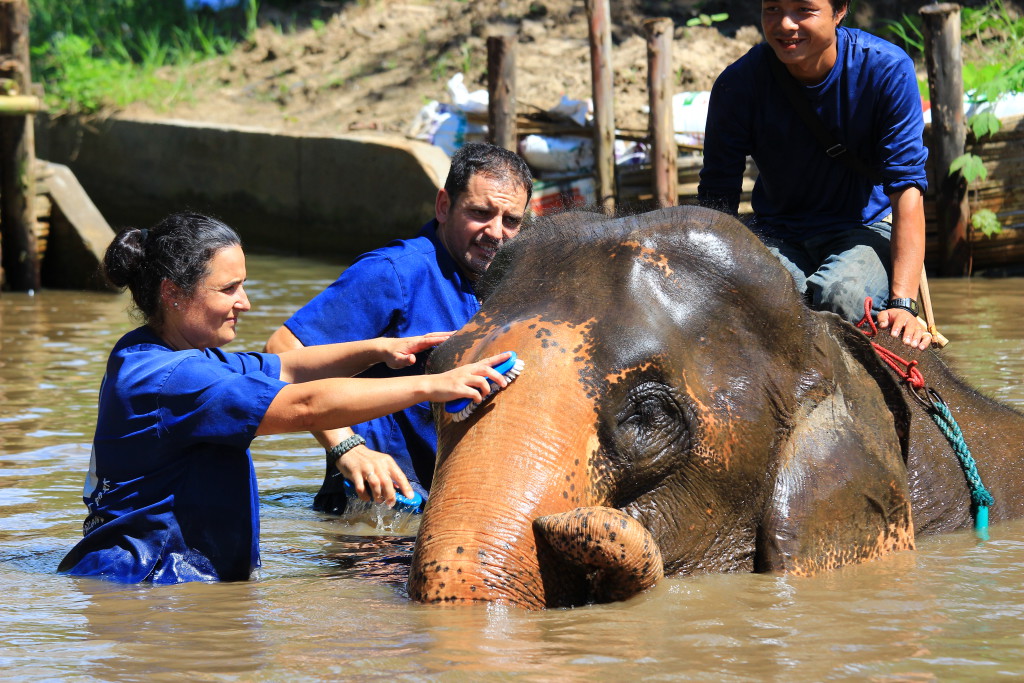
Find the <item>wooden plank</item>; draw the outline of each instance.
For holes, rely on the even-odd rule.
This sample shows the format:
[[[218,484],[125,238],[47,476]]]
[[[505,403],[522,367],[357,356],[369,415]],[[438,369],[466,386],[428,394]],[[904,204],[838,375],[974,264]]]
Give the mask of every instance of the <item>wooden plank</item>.
[[[615,187],[614,141],[615,133],[613,103],[614,99],[611,34],[611,18],[609,0],[586,0],[591,57],[592,87],[594,114],[595,161],[598,181],[598,204],[608,211],[614,211],[616,194]]]
[[[33,117],[29,115],[0,117],[0,236],[0,262],[2,269],[0,276],[11,289],[22,291],[34,291],[41,287],[40,266],[35,234],[35,212],[32,205],[35,194],[35,154]],[[12,79],[21,93],[30,92],[29,11],[27,0],[0,0],[0,53],[9,56],[0,67],[0,78]]]
[[[674,26],[670,18],[658,18],[644,21],[643,25],[646,33],[649,101],[649,126],[652,145],[653,177],[653,188],[657,205],[663,207],[675,205],[678,200],[678,173],[677,162],[678,152],[675,142],[672,99],[672,46]]]
[[[99,275],[100,268],[106,249],[114,237],[114,233],[68,167],[43,162],[46,174],[41,191],[48,195],[53,204],[46,252],[42,262],[43,279],[47,287],[79,289],[105,289],[109,287]]]
[[[518,152],[518,143],[516,109],[515,64],[517,35],[491,35],[487,39],[488,71],[488,110],[489,134],[492,144],[514,152]]]

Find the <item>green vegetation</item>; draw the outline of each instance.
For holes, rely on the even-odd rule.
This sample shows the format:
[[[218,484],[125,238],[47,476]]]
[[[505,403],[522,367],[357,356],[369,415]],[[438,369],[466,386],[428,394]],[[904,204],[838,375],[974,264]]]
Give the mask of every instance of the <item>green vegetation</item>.
[[[980,8],[961,8],[961,34],[964,66],[963,75],[965,91],[972,92],[978,100],[993,99],[1003,92],[1024,91],[1024,17],[1015,16],[1008,11],[1003,0],[992,0]],[[880,19],[884,27],[883,36],[904,47],[910,55],[919,60],[923,58],[924,40],[920,16],[905,14],[898,20]],[[920,87],[924,97],[928,96],[927,82],[923,82]]]
[[[698,15],[687,20],[686,26],[691,27],[700,25],[709,27],[718,22],[726,21],[729,17],[728,13],[718,13],[709,15],[704,13],[699,13]]]
[[[959,172],[967,182],[969,188],[978,179],[986,179],[987,171],[981,158],[971,153],[966,153],[954,159],[950,166],[949,175]],[[989,209],[972,210],[971,220],[972,226],[987,237],[991,237],[1002,232],[1002,227],[996,214]],[[984,136],[996,134],[1001,126],[999,119],[991,112],[983,112],[971,117],[969,122],[976,139],[980,141]],[[969,189],[970,201],[976,204],[976,190]]]
[[[237,10],[216,13],[187,11],[180,0],[30,0],[33,79],[43,84],[48,104],[53,110],[87,114],[106,106],[123,106],[134,101],[143,101],[157,107],[175,100],[188,99],[193,85],[182,78],[168,78],[157,72],[162,66],[186,64],[229,52],[237,41],[250,34],[256,27],[257,0],[244,0]]]
[[[1010,13],[1002,0],[992,0],[980,8],[961,8],[961,33],[963,56],[963,80],[965,90],[975,102],[994,101],[1005,92],[1024,92],[1024,18]],[[903,45],[910,55],[920,58],[924,50],[924,40],[920,17],[904,14],[899,21],[882,20],[892,40]],[[988,176],[981,157],[967,152],[950,163],[949,175],[960,173],[970,186]],[[1001,128],[998,118],[990,111],[973,115],[968,122],[977,141],[994,134]],[[972,226],[988,237],[1001,233],[1002,227],[995,213],[987,209],[972,211]],[[928,96],[927,81],[921,84],[921,92]],[[973,201],[975,191],[970,189]]]
[[[1002,0],[993,0],[980,9],[963,8],[961,20],[961,33],[964,44],[965,60],[964,75],[966,90],[977,90],[979,95],[991,99],[1003,92],[1024,91],[1024,17],[1014,17],[1008,11]]]

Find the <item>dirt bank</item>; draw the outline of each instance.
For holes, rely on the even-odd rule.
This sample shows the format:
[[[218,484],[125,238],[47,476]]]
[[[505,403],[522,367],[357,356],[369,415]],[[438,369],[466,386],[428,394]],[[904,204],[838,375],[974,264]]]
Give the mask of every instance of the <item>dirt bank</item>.
[[[502,0],[498,2],[467,2],[463,0],[373,0],[369,2],[308,2],[287,17],[268,8],[261,15],[264,26],[233,54],[191,67],[189,78],[203,84],[194,102],[158,110],[135,104],[127,113],[144,118],[179,118],[331,134],[357,130],[375,130],[404,133],[417,112],[428,100],[450,101],[444,87],[452,74],[464,72],[469,90],[486,88],[486,36],[497,27],[515,31],[519,38],[516,75],[519,102],[522,109],[553,107],[563,94],[580,100],[590,96],[589,48],[586,15],[583,0]],[[719,72],[760,39],[756,27],[725,24],[726,34],[714,27],[684,27],[692,1],[672,3],[678,25],[673,59],[679,90],[708,90]],[[614,15],[615,116],[620,128],[646,127],[646,51],[641,22],[650,16],[664,16],[648,3],[616,1]],[[295,27],[282,31],[270,22]]]
[[[429,100],[449,101],[445,86],[451,76],[462,71],[469,90],[486,88],[486,36],[498,28],[514,31],[519,39],[516,74],[520,110],[552,107],[562,95],[581,100],[591,95],[587,21],[584,0],[305,0],[288,4],[288,13],[266,5],[260,12],[261,28],[232,54],[188,68],[188,79],[200,84],[193,102],[168,108],[130,107],[127,113],[144,118],[179,118],[326,134],[363,130],[405,133],[417,112]],[[646,128],[646,52],[642,23],[647,18],[670,15],[676,24],[673,59],[677,90],[708,90],[721,70],[759,41],[759,3],[754,0],[613,0],[615,115],[619,128]],[[906,13],[915,14],[919,4],[898,0],[855,0],[849,24],[868,28],[882,26],[882,18],[898,19]],[[686,27],[685,23],[699,13],[728,13],[728,18],[708,26]],[[983,4],[988,0],[964,0],[965,7]],[[1016,12],[1016,2],[1003,3]]]

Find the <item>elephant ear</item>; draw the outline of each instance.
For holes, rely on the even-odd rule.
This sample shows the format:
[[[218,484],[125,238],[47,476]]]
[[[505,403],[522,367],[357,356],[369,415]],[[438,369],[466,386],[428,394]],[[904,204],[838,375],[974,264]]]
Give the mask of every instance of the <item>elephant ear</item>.
[[[878,361],[868,341],[859,331],[830,314],[817,314],[821,321],[810,350],[810,369],[804,375],[806,389],[792,417],[791,428],[779,445],[774,489],[759,531],[755,567],[759,571],[780,570],[796,574],[809,574],[915,547],[906,465],[906,431],[909,418],[906,404]]]

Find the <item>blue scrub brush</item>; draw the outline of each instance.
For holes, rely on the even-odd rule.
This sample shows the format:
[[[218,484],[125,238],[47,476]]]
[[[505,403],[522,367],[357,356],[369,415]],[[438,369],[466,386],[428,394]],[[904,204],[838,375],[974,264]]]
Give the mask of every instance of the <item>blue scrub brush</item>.
[[[423,512],[424,501],[422,495],[414,490],[412,499],[395,490],[396,502],[390,511],[397,512],[401,512],[413,514],[419,514]],[[344,484],[345,492],[350,501],[349,508],[356,502],[363,502],[357,496],[354,485],[346,478]]]
[[[470,399],[465,398],[448,401],[445,405],[445,411],[452,414],[452,418],[456,423],[465,420],[481,403],[475,403]],[[494,366],[494,369],[505,377],[507,381],[511,382],[522,372],[524,365],[523,360],[518,358],[515,352],[511,352],[510,358]],[[492,396],[501,388],[496,383],[489,379],[491,391],[484,399],[485,401]]]

